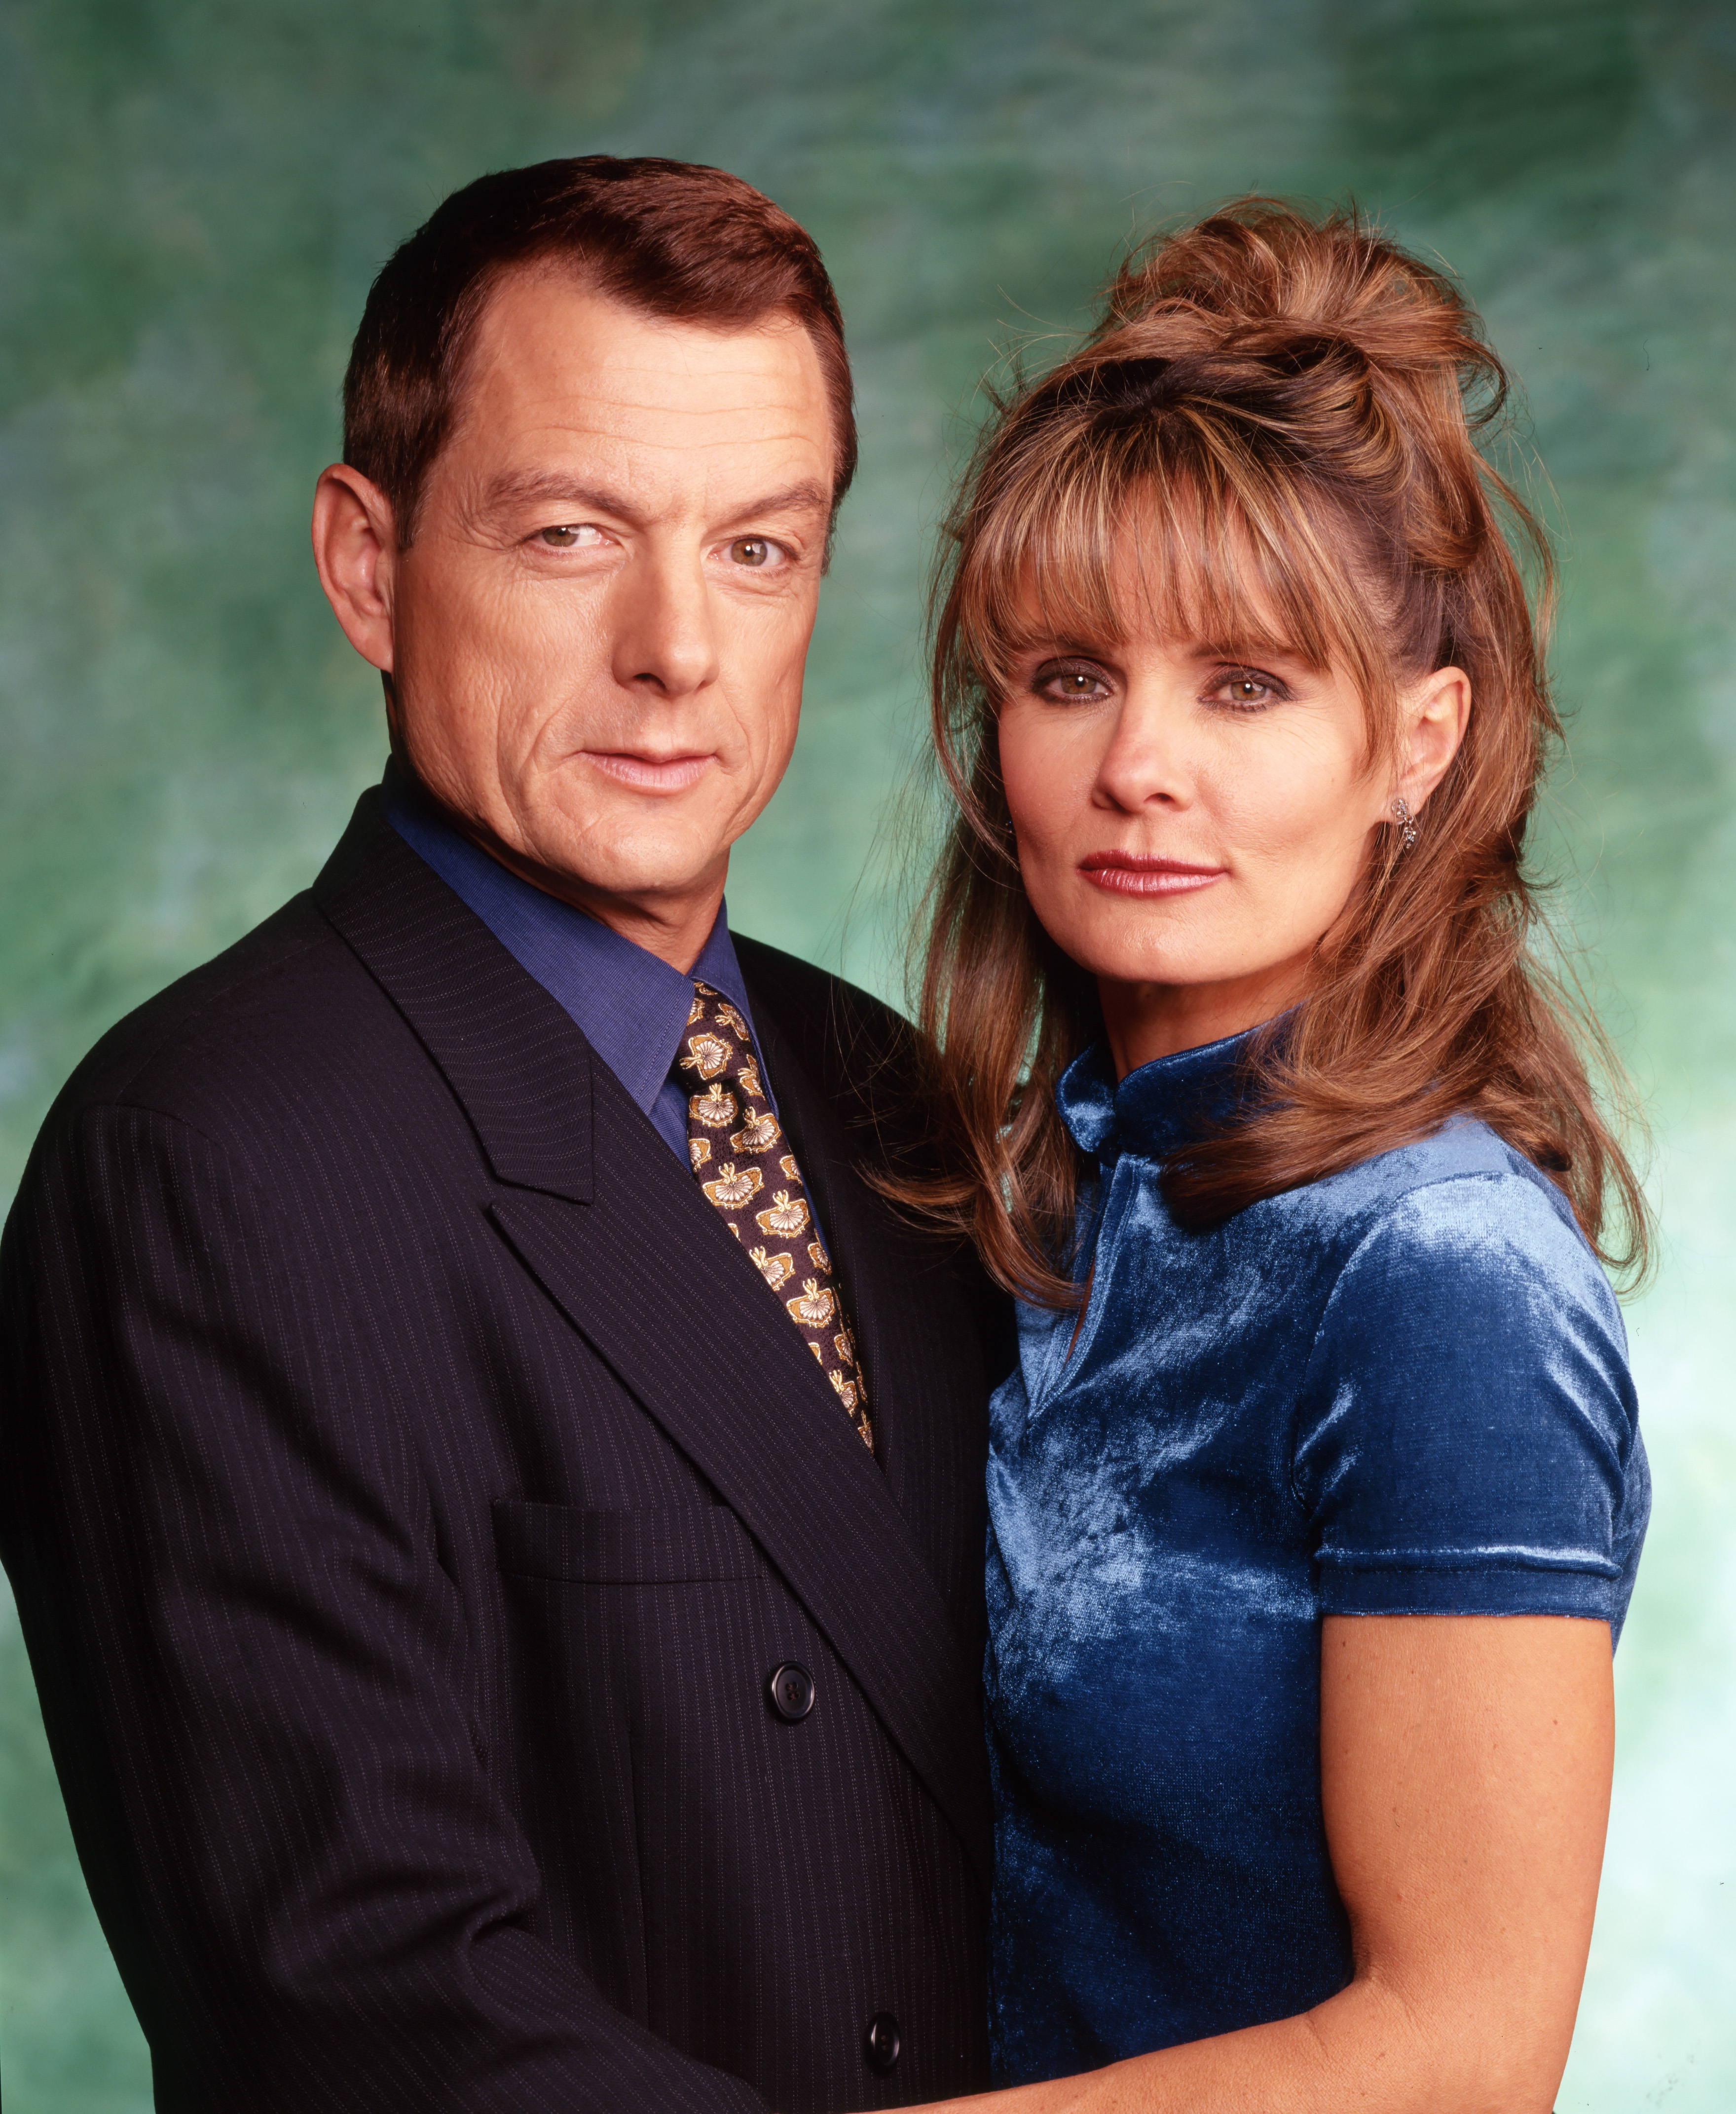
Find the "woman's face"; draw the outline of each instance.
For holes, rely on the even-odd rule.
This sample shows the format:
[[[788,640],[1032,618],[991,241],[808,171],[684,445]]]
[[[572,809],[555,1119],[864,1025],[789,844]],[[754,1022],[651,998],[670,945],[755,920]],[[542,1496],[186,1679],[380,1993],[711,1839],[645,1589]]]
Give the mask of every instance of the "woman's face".
[[[1346,907],[1377,827],[1391,824],[1396,795],[1418,812],[1456,749],[1469,704],[1469,681],[1458,669],[1439,670],[1403,695],[1398,767],[1371,765],[1362,699],[1341,673],[1312,670],[1299,657],[1227,641],[1174,636],[1135,625],[1117,640],[1037,635],[1016,661],[999,714],[999,756],[1026,888],[1039,922],[1064,953],[1096,977],[1119,1071],[1256,1025],[1303,994],[1315,948]],[[1144,601],[1134,581],[1119,606],[1136,611]]]

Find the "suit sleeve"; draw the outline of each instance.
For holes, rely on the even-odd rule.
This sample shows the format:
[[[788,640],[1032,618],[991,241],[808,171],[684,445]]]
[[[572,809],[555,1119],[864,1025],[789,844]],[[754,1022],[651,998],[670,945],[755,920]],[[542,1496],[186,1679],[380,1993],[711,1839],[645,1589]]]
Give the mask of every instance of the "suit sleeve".
[[[481,1744],[465,1622],[441,1555],[408,1412],[383,1419],[380,1348],[357,1339],[340,1286],[347,1259],[330,1223],[300,1223],[208,1140],[171,1117],[107,1105],[60,1122],[39,1146],[8,1226],[0,1280],[5,1345],[0,1422],[0,1548],[12,1576],[75,1830],[98,1907],[153,2047],[159,2106],[202,2110],[491,2109],[748,2114],[763,2103],[743,2082],[683,2058],[609,2006],[568,1959],[534,1935],[541,1875],[527,1843],[491,1783]]]

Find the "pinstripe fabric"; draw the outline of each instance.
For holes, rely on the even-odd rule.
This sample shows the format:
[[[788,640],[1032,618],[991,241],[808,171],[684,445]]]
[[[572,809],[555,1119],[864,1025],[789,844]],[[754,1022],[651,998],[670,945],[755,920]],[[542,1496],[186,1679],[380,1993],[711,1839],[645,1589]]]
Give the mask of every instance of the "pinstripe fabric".
[[[988,1825],[980,1707],[984,1403],[1011,1352],[1003,1314],[965,1262],[924,1249],[861,1183],[874,1114],[847,1084],[898,1061],[892,1016],[805,964],[740,941],[769,1072],[855,1308],[884,1470],[867,1456],[804,1347],[685,1171],[559,1008],[381,821],[371,794],[313,891],[120,1027],[86,1059],[44,1126],[0,1255],[0,1533],[91,1891],[152,2044],[159,2106],[171,2109],[786,2110],[889,2106],[980,2087],[985,2075],[982,1947]],[[815,1708],[793,1726],[767,1708],[769,1670],[793,1658],[815,1677]],[[900,2018],[905,2051],[889,2079],[868,2068],[863,2029],[879,2010]]]

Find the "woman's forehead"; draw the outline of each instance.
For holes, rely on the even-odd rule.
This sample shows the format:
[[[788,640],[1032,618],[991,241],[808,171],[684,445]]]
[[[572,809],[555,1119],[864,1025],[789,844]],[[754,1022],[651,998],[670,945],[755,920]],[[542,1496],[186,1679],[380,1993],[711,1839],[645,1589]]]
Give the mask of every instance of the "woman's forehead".
[[[1259,652],[1319,666],[1326,645],[1315,597],[1308,597],[1313,621],[1299,624],[1295,578],[1276,579],[1246,524],[1226,522],[1219,536],[1179,535],[1148,506],[1130,513],[1107,537],[1055,537],[1038,524],[1016,570],[1002,623],[996,627],[1007,646],[1028,647],[1041,638],[1084,647],[1154,640],[1231,657]]]

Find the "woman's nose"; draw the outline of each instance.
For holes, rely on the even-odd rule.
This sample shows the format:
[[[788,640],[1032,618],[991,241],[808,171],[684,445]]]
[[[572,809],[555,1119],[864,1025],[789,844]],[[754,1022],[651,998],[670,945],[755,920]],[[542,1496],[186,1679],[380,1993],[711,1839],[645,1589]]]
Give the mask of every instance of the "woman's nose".
[[[1130,690],[1112,723],[1099,766],[1094,793],[1101,803],[1129,812],[1154,806],[1186,806],[1193,797],[1194,776],[1188,756],[1187,713],[1173,701],[1160,694]]]

